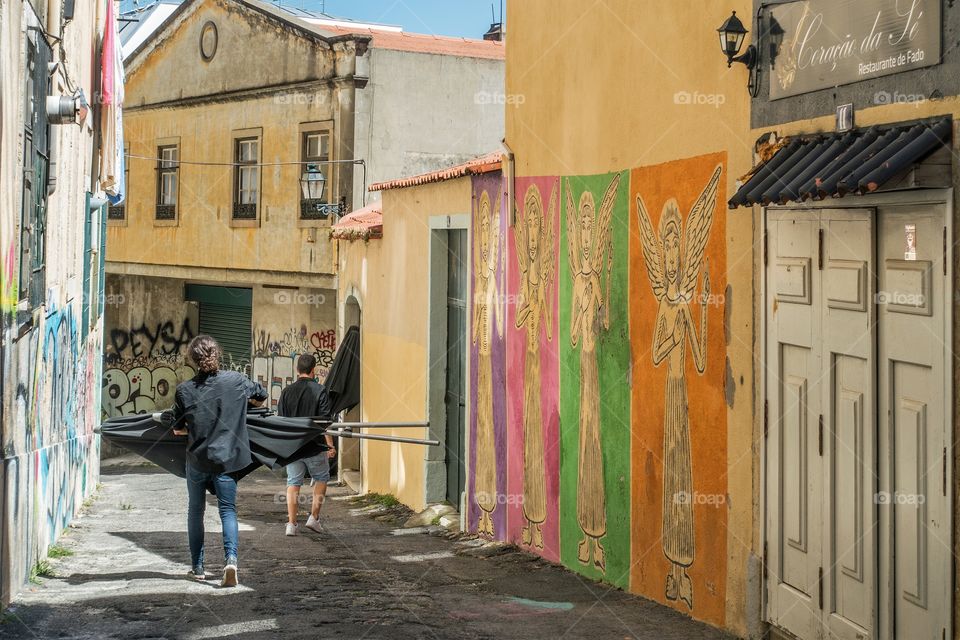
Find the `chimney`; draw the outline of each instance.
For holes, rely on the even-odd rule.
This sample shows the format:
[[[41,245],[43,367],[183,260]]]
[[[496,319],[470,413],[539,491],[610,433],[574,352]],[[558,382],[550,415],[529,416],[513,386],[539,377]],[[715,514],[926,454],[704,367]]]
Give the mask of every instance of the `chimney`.
[[[483,34],[483,40],[492,41],[502,41],[504,37],[502,22],[493,22],[486,33]]]

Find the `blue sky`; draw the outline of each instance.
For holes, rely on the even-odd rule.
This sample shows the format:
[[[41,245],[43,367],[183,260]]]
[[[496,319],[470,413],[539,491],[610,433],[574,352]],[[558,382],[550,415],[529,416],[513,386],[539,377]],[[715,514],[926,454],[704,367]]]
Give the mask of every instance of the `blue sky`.
[[[499,19],[501,0],[281,0],[285,6],[317,11],[324,7],[326,12],[334,16],[366,21],[399,25],[409,32],[478,38],[488,29],[491,22],[491,3]],[[127,10],[134,4],[134,0],[122,0],[122,9]],[[152,0],[139,0],[139,6],[151,5]]]
[[[325,0],[326,12],[335,16],[400,25],[405,31],[421,33],[479,38],[488,29],[491,22],[491,1],[499,18],[501,0]],[[302,1],[305,7],[318,9],[322,3],[318,0],[284,0],[296,6]]]

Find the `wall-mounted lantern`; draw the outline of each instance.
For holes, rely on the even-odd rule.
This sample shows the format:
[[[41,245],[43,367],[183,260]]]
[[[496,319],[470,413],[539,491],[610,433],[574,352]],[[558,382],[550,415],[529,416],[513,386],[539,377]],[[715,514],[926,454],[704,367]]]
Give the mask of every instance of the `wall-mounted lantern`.
[[[744,64],[749,72],[748,89],[752,98],[757,96],[759,89],[759,84],[757,75],[758,61],[758,50],[753,44],[749,45],[743,54],[739,55],[746,35],[748,32],[734,10],[731,16],[717,29],[723,54],[727,57],[728,69],[735,61]]]
[[[339,216],[344,214],[346,210],[346,198],[342,197],[337,205],[323,202],[323,196],[326,179],[318,164],[308,162],[305,166],[300,179],[302,193],[301,206],[301,219],[326,219],[332,214]]]
[[[735,62],[744,63],[750,70],[757,64],[757,52],[755,46],[749,45],[746,52],[742,55],[738,55],[741,49],[746,35],[748,32],[734,10],[731,16],[717,29],[720,39],[722,51],[727,56],[728,68]]]

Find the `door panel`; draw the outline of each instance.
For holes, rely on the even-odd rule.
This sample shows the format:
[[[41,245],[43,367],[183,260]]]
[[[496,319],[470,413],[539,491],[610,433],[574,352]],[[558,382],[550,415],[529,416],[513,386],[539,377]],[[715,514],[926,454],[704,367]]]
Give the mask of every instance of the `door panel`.
[[[446,500],[459,508],[461,495],[465,489],[466,481],[465,446],[466,360],[467,258],[467,230],[449,230],[447,234],[448,267],[447,272],[447,344],[446,354],[447,364],[445,397],[446,423],[445,456],[447,469],[447,481]]]
[[[817,383],[820,373],[819,351],[811,341],[820,323],[818,279],[816,275],[818,223],[807,215],[790,212],[770,212],[768,226],[767,354],[770,359],[767,366],[768,428],[767,522],[768,532],[768,615],[773,623],[801,637],[815,637],[819,624],[819,571],[822,491],[820,459],[818,452],[819,387]]]
[[[767,378],[768,418],[768,614],[770,621],[802,638],[830,637],[863,639],[872,637],[876,612],[876,543],[874,493],[876,489],[876,475],[873,274],[874,261],[872,211],[768,211],[767,326]]]
[[[823,522],[824,553],[822,559],[824,598],[824,621],[829,637],[857,640],[873,637],[877,599],[875,564],[877,531],[875,499],[877,469],[876,454],[874,299],[874,211],[866,209],[851,210],[821,210],[822,286],[821,316],[823,377],[820,383],[822,389],[823,445],[825,496]]]
[[[881,623],[891,638],[912,637],[933,638],[950,637],[950,592],[952,559],[951,510],[947,494],[949,468],[946,463],[949,430],[946,325],[946,275],[944,271],[944,207],[935,205],[883,208],[879,238],[879,261],[878,345],[881,396],[879,401],[881,442],[887,443],[887,450],[880,460],[880,477],[885,501],[881,506],[881,571],[889,576],[884,585]],[[907,236],[914,234],[913,251],[909,251]]]

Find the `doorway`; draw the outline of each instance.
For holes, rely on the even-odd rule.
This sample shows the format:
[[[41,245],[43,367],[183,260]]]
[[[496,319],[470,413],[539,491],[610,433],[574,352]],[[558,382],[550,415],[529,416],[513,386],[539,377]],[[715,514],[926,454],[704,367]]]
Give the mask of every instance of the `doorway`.
[[[468,294],[467,273],[468,256],[467,229],[452,229],[447,232],[446,330],[446,368],[444,402],[446,417],[445,457],[447,474],[446,489],[446,499],[451,505],[459,506],[461,496],[466,488],[465,437],[467,371],[466,373],[467,301]]]
[[[770,209],[766,215],[765,262],[765,554],[766,620],[803,640],[823,637],[890,640],[903,637],[950,638],[952,566],[950,428],[951,389],[949,371],[950,268],[946,255],[948,208],[945,202],[916,202],[903,194],[868,200],[875,206],[827,209]]]

